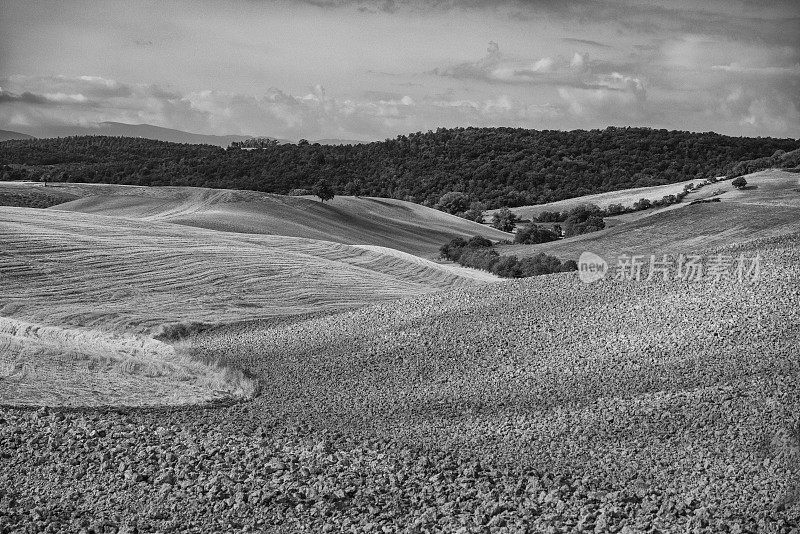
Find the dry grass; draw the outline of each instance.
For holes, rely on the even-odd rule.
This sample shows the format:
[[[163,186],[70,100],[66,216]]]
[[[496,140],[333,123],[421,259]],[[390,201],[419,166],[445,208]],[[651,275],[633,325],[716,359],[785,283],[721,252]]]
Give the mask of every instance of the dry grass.
[[[129,406],[194,404],[228,397],[250,397],[256,386],[240,372],[214,365],[208,365],[190,358],[185,351],[149,338],[124,334],[111,334],[86,329],[43,326],[0,317],[0,403],[17,405],[76,406],[99,405],[124,405]]]
[[[524,219],[532,219],[544,211],[557,212],[567,211],[581,204],[592,203],[604,208],[611,204],[620,204],[624,206],[631,206],[642,197],[652,200],[660,199],[664,196],[681,192],[686,184],[698,184],[703,180],[689,180],[682,182],[658,186],[634,188],[590,195],[543,204],[511,208],[516,214]],[[489,216],[497,210],[489,210]]]

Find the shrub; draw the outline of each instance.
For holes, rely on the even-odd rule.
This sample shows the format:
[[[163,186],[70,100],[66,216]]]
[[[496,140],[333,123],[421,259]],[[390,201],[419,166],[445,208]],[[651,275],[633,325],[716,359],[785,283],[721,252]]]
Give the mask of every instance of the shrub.
[[[519,229],[515,236],[514,242],[518,244],[538,244],[557,240],[560,237],[555,232],[543,227],[538,226],[535,224],[531,224]]]
[[[493,272],[493,266],[499,261],[500,257],[497,252],[489,248],[475,249],[465,248],[458,259],[458,263],[464,266],[483,270]]]
[[[617,203],[618,204],[611,204],[607,207],[605,211],[608,216],[613,216],[622,214],[627,212],[626,208],[622,205]]]
[[[606,227],[602,217],[602,212],[598,206],[591,204],[584,204],[574,207],[569,213],[564,225],[565,236],[570,237],[600,230]]]
[[[536,220],[539,222],[563,222],[567,217],[567,213],[544,211],[537,216]]]
[[[633,209],[637,211],[649,209],[652,205],[651,201],[650,200],[645,198],[641,198],[641,199],[633,204]]]
[[[453,261],[458,261],[462,252],[467,245],[467,241],[460,237],[452,239],[449,243],[440,246],[440,257]]]
[[[740,176],[736,178],[730,184],[738,189],[743,189],[747,184],[747,182],[745,178],[741,176]]]
[[[465,193],[458,191],[454,191],[443,194],[440,198],[435,207],[439,210],[452,214],[464,213],[470,208],[469,197]]]
[[[310,195],[312,194],[311,190],[307,189],[296,188],[289,191],[288,194],[290,196],[305,196]]]
[[[492,242],[488,239],[484,237],[476,235],[468,240],[466,245],[470,248],[483,248],[492,247]]]
[[[468,210],[460,215],[465,219],[480,223],[485,223],[483,213],[486,209],[485,203],[477,202],[472,202]]]
[[[516,256],[500,256],[498,261],[493,266],[492,272],[496,275],[505,278],[518,278],[522,276],[522,272],[518,260]]]
[[[506,232],[512,232],[516,226],[517,216],[506,207],[504,207],[495,213],[492,218],[492,226],[497,229]]]

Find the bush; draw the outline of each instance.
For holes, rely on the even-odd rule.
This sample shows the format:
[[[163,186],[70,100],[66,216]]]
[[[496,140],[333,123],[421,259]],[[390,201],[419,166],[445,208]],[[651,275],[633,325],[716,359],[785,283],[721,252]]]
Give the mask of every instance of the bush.
[[[504,207],[495,213],[492,218],[492,226],[497,229],[506,232],[512,232],[516,226],[517,216],[506,207]]]
[[[560,237],[556,233],[546,228],[538,226],[535,224],[531,224],[519,229],[515,236],[514,242],[518,244],[538,244],[557,240]]]
[[[483,213],[486,209],[485,203],[477,202],[472,202],[468,210],[460,215],[465,219],[480,223],[485,223]]]
[[[476,235],[467,241],[467,247],[472,248],[483,248],[492,247],[492,242],[488,239],[484,237]]]
[[[458,261],[463,251],[467,245],[467,241],[460,237],[458,237],[453,239],[448,243],[441,246],[439,250],[441,257],[453,261]]]
[[[493,267],[500,259],[499,253],[489,248],[473,249],[465,248],[457,261],[463,266],[493,272]]]
[[[600,230],[606,227],[602,217],[602,212],[598,206],[591,204],[582,204],[570,210],[569,215],[565,221],[564,228],[566,237],[575,236]]]
[[[611,204],[607,207],[605,211],[606,215],[611,216],[620,215],[626,213],[627,209],[622,205],[617,203],[618,204]]]
[[[459,191],[454,191],[443,194],[435,206],[436,209],[452,214],[464,213],[469,209],[470,205],[468,195]]]
[[[747,184],[747,182],[745,178],[741,176],[740,176],[736,178],[730,184],[738,189],[743,189]]]
[[[307,189],[296,188],[289,191],[288,194],[290,196],[305,196],[310,195],[312,194],[311,190]]]
[[[567,217],[568,213],[555,212],[543,211],[537,216],[536,220],[539,222],[564,222]]]
[[[652,205],[650,200],[645,198],[641,198],[641,199],[633,204],[633,209],[637,211],[649,209]]]
[[[576,261],[570,260],[562,264],[558,258],[540,253],[535,256],[521,259],[514,256],[502,256],[495,251],[491,241],[481,236],[474,236],[468,240],[458,237],[440,247],[440,257],[459,263],[463,266],[487,271],[504,278],[517,278],[577,270]]]
[[[505,278],[518,278],[522,276],[522,273],[519,262],[516,256],[500,256],[498,261],[493,266],[492,272],[496,275]]]

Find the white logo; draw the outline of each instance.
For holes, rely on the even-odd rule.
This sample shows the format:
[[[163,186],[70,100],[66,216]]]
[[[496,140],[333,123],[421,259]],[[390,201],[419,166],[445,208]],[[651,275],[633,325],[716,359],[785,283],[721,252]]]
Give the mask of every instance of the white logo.
[[[603,279],[608,271],[608,264],[602,257],[590,252],[583,252],[580,256],[578,262],[578,271],[580,280],[586,283],[591,283]]]

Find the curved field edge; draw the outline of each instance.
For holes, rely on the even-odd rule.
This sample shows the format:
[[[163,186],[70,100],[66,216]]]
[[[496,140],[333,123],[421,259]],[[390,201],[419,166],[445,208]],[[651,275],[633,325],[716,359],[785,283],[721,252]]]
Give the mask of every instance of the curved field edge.
[[[107,333],[88,329],[47,326],[0,317],[0,404],[18,406],[52,406],[80,407],[101,406],[150,406],[207,404],[226,400],[251,398],[256,388],[255,383],[241,372],[211,363],[204,363],[188,356],[189,352],[184,347],[170,345],[147,337],[121,333]]]
[[[351,309],[374,302],[497,280],[481,272],[439,264],[409,254],[378,247],[353,247],[335,243],[277,236],[250,236],[182,227],[174,224],[45,210],[0,208],[0,272],[4,282],[0,294],[0,319],[16,334],[5,336],[0,403],[34,405],[139,405],[203,403],[223,398],[245,398],[256,387],[236,369],[198,363],[185,353],[176,355],[172,347],[146,337],[154,335],[165,340],[181,339],[201,325],[217,325],[230,322]]]
[[[494,240],[509,239],[511,234],[411,202],[385,198],[336,196],[333,200],[323,203],[311,197],[295,197],[241,190],[224,190],[183,187],[155,187],[59,184],[82,198],[57,206],[53,209],[128,218],[167,222],[188,226],[227,232],[289,236],[342,243],[383,246],[426,257],[435,256],[440,245],[456,236],[483,235]]]

